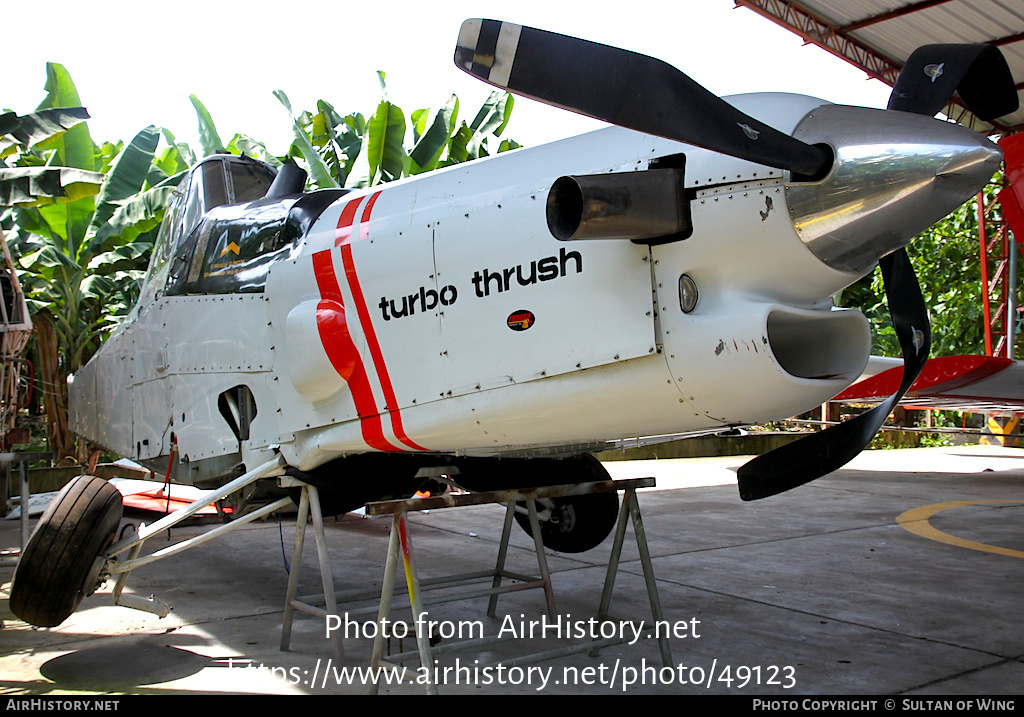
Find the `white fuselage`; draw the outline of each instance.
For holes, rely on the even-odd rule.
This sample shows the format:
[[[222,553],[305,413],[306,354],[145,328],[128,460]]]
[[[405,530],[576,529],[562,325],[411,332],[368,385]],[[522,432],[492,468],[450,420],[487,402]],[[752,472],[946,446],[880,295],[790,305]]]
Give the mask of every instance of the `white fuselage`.
[[[788,417],[828,400],[861,374],[870,352],[869,327],[858,312],[832,310],[830,297],[861,274],[828,268],[800,239],[787,209],[786,172],[616,127],[551,144],[517,151],[342,196],[319,215],[290,256],[271,265],[262,293],[168,296],[156,289],[74,380],[76,431],[127,456],[152,461],[168,456],[175,440],[180,461],[196,464],[237,455],[247,464],[278,448],[292,466],[308,470],[340,455],[371,451],[444,452],[484,455],[521,454],[559,448],[569,453],[611,439],[752,423]],[[693,231],[687,239],[654,246],[622,240],[557,241],[547,227],[545,208],[550,186],[561,176],[645,171],[654,159],[683,153]],[[820,101],[798,96],[752,95],[731,99],[741,109],[789,133]],[[236,386],[247,386],[256,404],[246,439],[231,431],[217,398]],[[683,273],[694,281],[700,296],[691,313],[682,312],[679,283]]]

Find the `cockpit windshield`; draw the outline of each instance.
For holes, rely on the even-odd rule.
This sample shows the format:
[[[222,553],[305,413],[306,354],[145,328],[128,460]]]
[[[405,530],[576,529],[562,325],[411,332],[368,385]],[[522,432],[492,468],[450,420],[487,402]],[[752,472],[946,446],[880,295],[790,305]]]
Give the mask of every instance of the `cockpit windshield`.
[[[264,197],[276,175],[272,169],[254,160],[230,155],[211,157],[198,164],[190,175],[189,185],[186,190],[182,232],[184,236],[190,234],[205,213],[215,207],[253,201]]]
[[[163,287],[166,280],[171,257],[198,225],[205,214],[215,207],[255,201],[265,196],[276,175],[272,168],[254,159],[232,155],[214,155],[199,162],[180,183],[167,209],[155,244],[140,300],[144,303]]]

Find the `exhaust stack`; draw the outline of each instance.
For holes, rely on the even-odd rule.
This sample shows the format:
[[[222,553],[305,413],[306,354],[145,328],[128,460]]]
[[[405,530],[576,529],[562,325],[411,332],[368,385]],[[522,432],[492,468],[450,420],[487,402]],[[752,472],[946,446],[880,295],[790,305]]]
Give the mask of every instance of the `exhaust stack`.
[[[688,202],[684,200],[682,171],[675,169],[650,169],[645,171],[581,176],[563,176],[554,182],[547,198],[547,223],[553,236],[562,241],[590,239],[626,239],[639,242],[656,241],[660,243],[684,238],[692,232]]]

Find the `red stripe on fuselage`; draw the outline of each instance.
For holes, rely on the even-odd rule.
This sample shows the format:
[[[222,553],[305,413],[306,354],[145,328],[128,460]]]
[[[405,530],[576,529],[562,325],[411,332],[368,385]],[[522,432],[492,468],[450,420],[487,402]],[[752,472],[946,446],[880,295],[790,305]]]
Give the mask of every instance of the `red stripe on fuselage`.
[[[318,288],[322,299],[337,302],[343,306],[344,302],[334,269],[329,250],[313,253],[312,258],[314,272]]]
[[[374,204],[382,192],[378,191],[369,196],[359,221],[357,236],[353,236],[356,215],[366,196],[356,198],[348,202],[343,208],[339,218],[335,236],[335,247],[349,244],[354,240],[362,240],[369,237],[369,221]]]
[[[426,449],[412,441],[405,432],[401,419],[397,400],[372,323],[356,272],[352,256],[352,246],[346,245],[341,247],[343,265],[348,283],[365,337],[385,396],[386,407],[389,411],[395,436],[404,444],[415,450],[426,451]]]
[[[367,239],[369,235],[369,221],[372,210],[377,200],[381,193],[379,190],[370,197],[363,212],[360,223],[360,229],[359,240]]]
[[[351,244],[353,240],[366,240],[369,236],[369,227],[372,211],[383,190],[370,194],[359,218],[358,235],[353,236],[355,219],[365,196],[351,200],[343,208],[338,221],[334,246],[340,247],[346,279],[355,302],[357,315],[363,330],[386,402],[385,410],[389,412],[393,432],[400,442],[412,449],[427,451],[408,437],[403,426],[397,400],[359,282],[351,252]],[[330,271],[335,287],[337,283],[332,261]],[[360,360],[360,371],[363,366]]]
[[[358,208],[364,198],[361,197],[348,202],[343,208],[337,226],[335,238],[335,247],[347,244],[351,241],[352,227]]]
[[[313,253],[313,268],[322,299],[317,308],[317,324],[322,344],[334,368],[347,382],[350,388],[359,418],[363,439],[372,448],[382,451],[398,451],[403,450],[388,442],[384,435],[382,422],[363,363],[348,328],[341,290],[334,267],[330,249]]]

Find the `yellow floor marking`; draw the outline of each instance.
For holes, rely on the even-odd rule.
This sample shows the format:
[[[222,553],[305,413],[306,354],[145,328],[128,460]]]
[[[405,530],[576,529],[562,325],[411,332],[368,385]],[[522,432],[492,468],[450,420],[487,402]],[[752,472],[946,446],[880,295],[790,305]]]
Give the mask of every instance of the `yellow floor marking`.
[[[941,531],[935,528],[929,523],[929,518],[938,513],[953,508],[977,505],[1005,503],[1024,503],[1024,500],[977,500],[975,501],[951,501],[923,506],[909,510],[900,515],[896,518],[897,524],[912,533],[935,541],[964,548],[1013,557],[1024,558],[1024,552],[990,545],[957,537]]]

